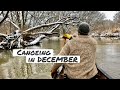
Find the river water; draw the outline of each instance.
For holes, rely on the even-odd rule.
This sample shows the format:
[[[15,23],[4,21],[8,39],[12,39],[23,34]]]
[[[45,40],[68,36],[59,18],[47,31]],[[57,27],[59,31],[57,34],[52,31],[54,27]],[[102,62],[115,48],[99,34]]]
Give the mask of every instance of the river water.
[[[0,79],[50,79],[50,71],[53,64],[32,64],[26,63],[25,57],[13,57],[12,55],[12,51],[8,51],[10,50],[6,51],[0,51]],[[120,79],[120,39],[118,38],[94,38],[96,39],[98,43],[97,48],[97,58],[96,56],[97,61],[97,65],[109,75],[114,79]],[[52,49],[54,50],[54,54],[57,55],[61,49],[63,44],[63,41],[59,39],[48,40],[44,39],[40,46],[36,46],[28,47],[29,48],[37,48]]]

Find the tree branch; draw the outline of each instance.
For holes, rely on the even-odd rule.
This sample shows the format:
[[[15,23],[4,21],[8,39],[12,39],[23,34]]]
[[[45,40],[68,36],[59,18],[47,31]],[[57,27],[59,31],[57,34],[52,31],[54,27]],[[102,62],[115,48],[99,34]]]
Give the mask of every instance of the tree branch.
[[[57,22],[54,22],[54,23],[49,23],[49,24],[42,24],[42,25],[40,25],[30,28],[24,31],[23,31],[23,34],[24,32],[28,32],[28,31],[34,30],[34,29],[37,29],[42,27],[47,27],[48,26],[56,25],[56,24],[62,24],[70,20],[73,20],[74,19],[68,18],[65,21],[62,22],[58,22],[58,21],[60,21],[59,19]],[[50,31],[49,32],[52,32],[53,30]],[[55,27],[58,27],[59,25]],[[63,18],[64,20],[65,18]],[[62,19],[61,19],[62,20]]]
[[[53,22],[55,23],[44,24],[33,27],[28,29],[22,32],[26,32],[36,29],[43,27],[45,27],[57,24],[63,24],[63,22]]]
[[[0,36],[8,37],[6,36],[8,35],[0,33]]]
[[[20,29],[18,25],[17,25],[13,22],[11,21],[13,20],[6,20],[15,26],[19,31]]]

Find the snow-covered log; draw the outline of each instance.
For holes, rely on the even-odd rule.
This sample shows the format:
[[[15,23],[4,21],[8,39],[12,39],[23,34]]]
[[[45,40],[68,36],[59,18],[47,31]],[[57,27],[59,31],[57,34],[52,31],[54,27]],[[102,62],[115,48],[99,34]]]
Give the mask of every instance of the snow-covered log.
[[[40,42],[41,41],[46,38],[48,38],[46,37],[53,34],[57,34],[53,32],[61,25],[67,23],[69,24],[68,21],[71,22],[69,21],[74,19],[71,18],[62,18],[60,19],[56,22],[46,24],[42,24],[37,26],[35,26],[26,30],[22,32],[21,31],[18,25],[17,25],[13,22],[10,20],[6,20],[8,21],[12,24],[18,29],[14,31],[16,32],[14,32],[9,35],[6,35],[0,34],[6,37],[6,43],[8,43],[8,48],[11,49],[16,48],[20,48],[21,46],[24,47],[25,45],[25,47],[39,44]],[[24,42],[23,38],[23,34],[27,34],[27,32],[40,28],[45,27],[50,27],[48,26],[52,26],[52,28],[50,28],[50,30],[46,32],[41,32],[33,33],[32,35],[38,34],[39,36],[35,39],[33,41],[29,41],[31,42],[25,40]]]
[[[45,24],[39,25],[28,29],[24,31],[23,32],[23,33],[34,30],[35,29],[41,28],[42,27],[46,27],[54,25],[58,25],[54,28],[58,28],[58,26],[64,23],[65,23],[70,20],[74,20],[71,18],[63,18],[57,21],[57,22]],[[50,32],[54,31],[52,30],[48,31]],[[61,20],[66,19],[63,21]]]
[[[47,37],[44,35],[40,35],[40,36],[36,38],[36,39],[31,42],[29,42],[26,46],[36,45],[37,44],[42,40]]]
[[[7,37],[7,35],[5,34],[0,33],[0,36]]]
[[[57,24],[63,24],[63,22],[53,22],[55,23],[44,24],[33,27],[28,29],[24,31],[23,32],[23,33],[26,32],[36,29],[43,27],[45,27]]]

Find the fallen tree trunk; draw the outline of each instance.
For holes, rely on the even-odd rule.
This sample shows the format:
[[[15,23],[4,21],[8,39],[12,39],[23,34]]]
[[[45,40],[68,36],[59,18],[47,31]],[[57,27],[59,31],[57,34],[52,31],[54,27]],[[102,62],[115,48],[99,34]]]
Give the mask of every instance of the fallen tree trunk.
[[[0,33],[0,36],[7,37],[7,35],[5,34]]]
[[[36,29],[43,27],[45,27],[57,24],[63,24],[63,22],[53,22],[55,23],[44,24],[33,27],[28,29],[24,31],[23,32],[23,33],[26,32]]]
[[[29,46],[38,44],[39,42],[45,38],[47,37],[44,35],[40,35],[40,36],[36,38],[36,39],[31,42],[30,42],[26,45],[24,46]]]
[[[3,46],[5,50],[6,49],[8,48],[9,49],[18,48],[30,46],[39,44],[40,42],[41,41],[46,38],[48,38],[46,37],[50,35],[57,34],[53,32],[62,24],[64,24],[68,21],[73,19],[69,18],[63,18],[57,21],[57,22],[46,24],[39,25],[28,29],[22,32],[21,31],[18,25],[17,25],[10,20],[6,20],[8,21],[14,25],[17,29],[17,30],[9,35],[0,34],[0,35],[5,37],[6,39],[7,40],[1,43],[0,42],[0,46]],[[31,35],[35,35],[38,34],[39,36],[35,39],[34,37],[30,37],[32,41],[29,40],[29,37],[27,38],[27,36],[26,36],[28,32],[42,27],[48,27],[49,26],[54,26],[47,32],[40,32],[31,34]],[[29,41],[25,40],[26,39],[22,36],[24,36],[28,39],[28,40]]]

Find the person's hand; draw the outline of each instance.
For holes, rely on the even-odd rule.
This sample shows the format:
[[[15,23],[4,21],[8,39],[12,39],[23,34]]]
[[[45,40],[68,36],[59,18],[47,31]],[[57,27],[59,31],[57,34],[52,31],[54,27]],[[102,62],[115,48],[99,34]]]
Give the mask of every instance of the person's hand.
[[[64,34],[62,38],[67,39],[69,39],[69,41],[72,37],[72,35],[68,34]]]
[[[51,77],[54,78],[56,77],[57,73],[57,71],[51,70]]]

